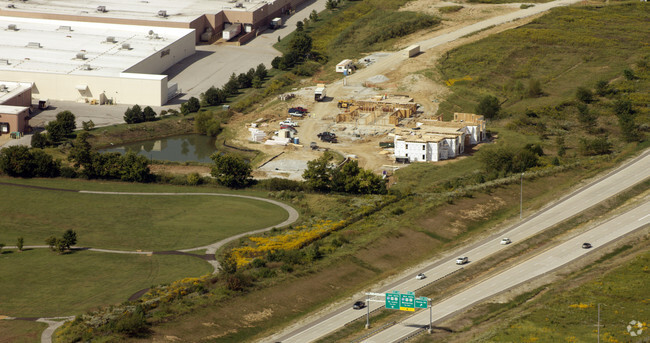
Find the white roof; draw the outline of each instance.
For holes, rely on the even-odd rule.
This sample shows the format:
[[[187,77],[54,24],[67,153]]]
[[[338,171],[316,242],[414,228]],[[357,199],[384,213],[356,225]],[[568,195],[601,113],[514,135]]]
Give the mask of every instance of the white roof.
[[[32,87],[32,83],[24,82],[16,82],[6,81],[0,80],[0,104],[4,103],[18,94]]]
[[[346,59],[342,61],[337,64],[337,66],[341,66],[346,65],[352,63],[352,60],[348,59]]]
[[[14,106],[0,105],[0,113],[5,114],[10,114],[15,115],[19,114],[24,111],[29,109],[28,107]]]
[[[6,28],[11,24],[16,25],[17,30],[0,29],[0,59],[8,59],[10,64],[0,64],[0,70],[46,72],[79,75],[115,76],[184,36],[193,32],[193,29],[185,29],[112,24],[36,19],[12,17],[0,17],[0,28]],[[116,43],[107,42],[108,36],[115,37]],[[128,43],[131,49],[122,49],[122,43]],[[78,59],[77,53],[85,53],[84,59]],[[148,34],[152,30],[158,38]],[[91,70],[86,70],[85,65],[89,65]]]
[[[6,11],[48,13],[67,15],[72,15],[126,19],[183,22],[189,22],[204,14],[216,14],[225,9],[253,11],[263,3],[275,1],[253,0],[238,0],[242,7],[236,8],[236,1],[224,0],[94,0],[32,0],[26,1],[0,0],[0,8]],[[98,6],[105,6],[106,12],[97,11]],[[159,16],[158,12],[162,10],[166,11],[166,17]],[[7,8],[11,4],[16,8]]]

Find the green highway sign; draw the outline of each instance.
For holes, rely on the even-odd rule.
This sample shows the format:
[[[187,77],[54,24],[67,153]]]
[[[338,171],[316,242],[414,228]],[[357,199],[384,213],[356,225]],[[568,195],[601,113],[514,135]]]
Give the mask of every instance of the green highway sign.
[[[400,309],[400,295],[399,291],[393,291],[393,292],[385,294],[386,298],[385,303],[385,307],[388,309]]]
[[[426,297],[420,297],[416,299],[415,300],[415,308],[427,308],[428,306],[428,298]]]
[[[399,309],[405,311],[414,311],[414,306],[415,296],[413,292],[407,292],[407,294],[400,294],[400,305]]]

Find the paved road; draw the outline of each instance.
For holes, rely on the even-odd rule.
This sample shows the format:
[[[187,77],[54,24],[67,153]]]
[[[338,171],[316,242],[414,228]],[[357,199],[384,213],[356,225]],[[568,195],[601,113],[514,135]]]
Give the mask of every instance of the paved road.
[[[648,231],[650,223],[650,200],[641,205],[559,245],[496,275],[432,306],[432,317],[434,322],[508,289],[556,269],[636,230],[643,229]],[[363,341],[367,343],[394,342],[407,337],[429,325],[430,319],[430,311],[424,310],[393,326]],[[582,242],[589,242],[594,246],[590,249],[581,249]]]
[[[502,249],[507,249],[509,245],[505,246],[498,244],[502,237],[509,237],[515,244],[573,216],[650,177],[650,149],[638,157],[613,171],[603,178],[588,185],[570,194],[552,206],[528,218],[521,223],[472,245],[461,248],[415,273],[384,287],[372,290],[372,292],[382,293],[390,290],[409,291],[414,291],[434,281],[439,277],[447,275],[462,268],[454,263],[456,256],[468,256],[471,263],[485,258]],[[351,321],[365,315],[365,311],[355,311],[348,304],[297,329],[285,331],[263,341],[300,342],[306,342],[313,341],[334,331]],[[415,280],[415,274],[423,272],[430,277],[423,280]]]

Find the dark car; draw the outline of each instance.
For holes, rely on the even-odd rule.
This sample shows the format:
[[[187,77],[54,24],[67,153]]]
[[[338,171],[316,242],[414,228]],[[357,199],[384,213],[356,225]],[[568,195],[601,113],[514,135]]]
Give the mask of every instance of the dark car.
[[[353,309],[357,310],[360,309],[364,308],[365,306],[365,302],[361,301],[358,301],[353,304]]]
[[[337,139],[336,134],[335,134],[331,132],[323,132],[318,134],[317,133],[317,137],[321,139],[321,141],[335,143],[337,143]]]
[[[302,107],[293,107],[288,110],[288,111],[290,114],[293,113],[297,113],[304,114],[308,112],[308,110]]]
[[[592,247],[593,246],[589,243],[583,243],[582,246],[583,249],[588,249]]]

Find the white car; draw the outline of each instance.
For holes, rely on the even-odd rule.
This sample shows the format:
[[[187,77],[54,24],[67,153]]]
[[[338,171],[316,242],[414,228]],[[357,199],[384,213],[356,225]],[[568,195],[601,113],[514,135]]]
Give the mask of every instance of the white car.
[[[508,238],[503,238],[500,242],[501,245],[506,245],[511,243],[511,240]]]
[[[462,265],[468,262],[468,257],[462,256],[464,257],[460,257],[456,259],[456,264],[458,265]]]
[[[279,123],[281,126],[285,126],[298,127],[299,125],[298,123],[294,121],[289,118],[285,119],[287,120],[282,121]]]
[[[421,280],[426,278],[426,275],[424,273],[420,273],[416,276],[416,280]]]

